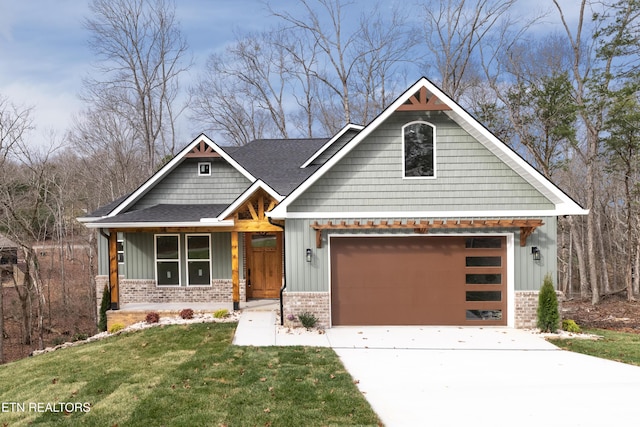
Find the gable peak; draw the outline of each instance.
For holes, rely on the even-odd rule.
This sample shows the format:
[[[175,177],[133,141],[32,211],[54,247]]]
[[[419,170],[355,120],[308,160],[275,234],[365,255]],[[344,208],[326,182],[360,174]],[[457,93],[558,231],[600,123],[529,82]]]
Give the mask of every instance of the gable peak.
[[[186,152],[185,158],[216,158],[221,157],[219,153],[214,150],[210,145],[206,143],[204,139],[203,139],[198,143],[187,153]]]
[[[432,93],[423,85],[418,91],[411,96],[401,105],[397,109],[397,111],[435,111],[452,110],[449,106],[440,100],[436,95]]]

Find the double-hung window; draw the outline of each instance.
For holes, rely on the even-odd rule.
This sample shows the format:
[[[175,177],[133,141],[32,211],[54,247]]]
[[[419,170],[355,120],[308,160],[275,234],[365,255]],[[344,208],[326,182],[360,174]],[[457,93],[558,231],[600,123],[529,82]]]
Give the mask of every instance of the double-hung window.
[[[157,286],[180,286],[180,235],[171,235],[156,235],[155,240],[156,270]]]
[[[205,234],[199,235],[186,235],[187,272],[188,286],[207,286],[211,285],[211,258],[210,235]]]
[[[403,128],[403,158],[404,156],[403,170],[404,178],[435,178],[436,165],[435,148],[435,127],[429,123],[420,121],[406,124]]]

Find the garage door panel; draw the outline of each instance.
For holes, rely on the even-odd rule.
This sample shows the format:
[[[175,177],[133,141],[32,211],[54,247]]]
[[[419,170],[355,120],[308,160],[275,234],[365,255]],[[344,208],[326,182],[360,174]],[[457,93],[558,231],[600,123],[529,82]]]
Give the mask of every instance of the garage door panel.
[[[468,238],[460,236],[414,237],[336,237],[331,239],[331,284],[332,324],[337,325],[418,325],[422,324],[463,325],[479,321],[483,324],[505,324],[506,315],[506,265],[505,246],[499,238],[500,248],[469,248]]]

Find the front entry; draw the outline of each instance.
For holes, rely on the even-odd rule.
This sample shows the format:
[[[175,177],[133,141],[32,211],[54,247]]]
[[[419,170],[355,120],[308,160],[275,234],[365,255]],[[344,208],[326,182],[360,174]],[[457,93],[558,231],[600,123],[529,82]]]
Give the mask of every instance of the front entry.
[[[247,262],[247,298],[278,298],[282,282],[282,232],[268,232],[266,233],[246,233]]]

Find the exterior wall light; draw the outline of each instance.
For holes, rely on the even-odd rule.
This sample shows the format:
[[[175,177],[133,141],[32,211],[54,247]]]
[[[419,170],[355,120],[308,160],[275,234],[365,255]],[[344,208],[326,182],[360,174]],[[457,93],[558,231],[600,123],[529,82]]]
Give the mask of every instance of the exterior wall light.
[[[306,262],[309,262],[309,264],[312,260],[312,252],[310,248],[307,248],[306,251]]]
[[[534,246],[534,247],[531,248],[531,251],[533,258],[534,261],[539,261],[541,258],[541,252],[539,248]]]

